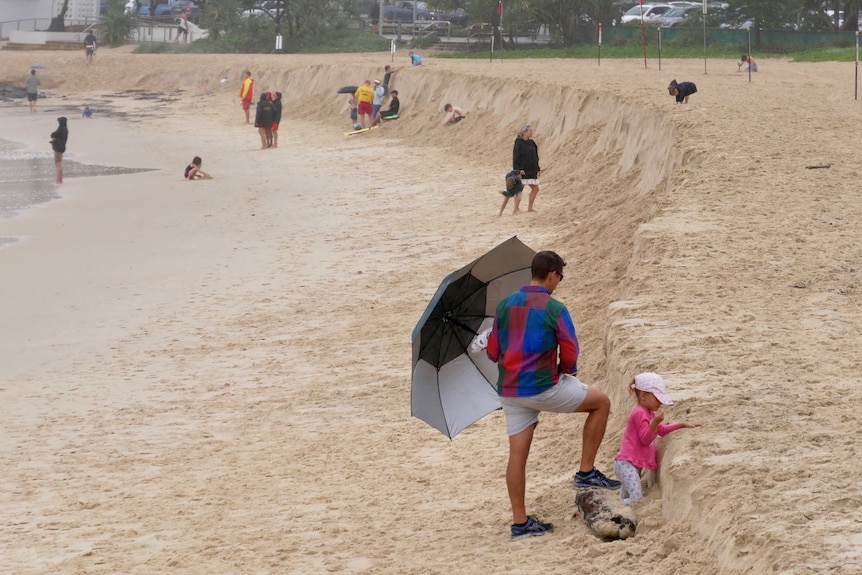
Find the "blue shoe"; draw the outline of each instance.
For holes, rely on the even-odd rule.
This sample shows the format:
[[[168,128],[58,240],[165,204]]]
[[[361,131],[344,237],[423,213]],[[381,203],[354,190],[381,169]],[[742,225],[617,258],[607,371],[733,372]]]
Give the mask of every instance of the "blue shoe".
[[[621,482],[607,477],[594,467],[591,472],[587,473],[577,472],[574,477],[574,483],[575,487],[580,489],[589,488],[599,488],[611,490],[619,490],[621,487]]]
[[[542,523],[534,518],[532,517],[528,517],[527,522],[522,525],[513,524],[511,527],[511,536],[512,540],[534,536],[541,536],[553,531],[553,524],[549,523]]]

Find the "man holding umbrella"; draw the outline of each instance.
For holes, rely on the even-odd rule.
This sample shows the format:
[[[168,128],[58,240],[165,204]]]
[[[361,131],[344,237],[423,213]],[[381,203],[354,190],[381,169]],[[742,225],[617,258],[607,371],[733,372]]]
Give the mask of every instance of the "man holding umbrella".
[[[584,384],[575,377],[579,348],[572,319],[566,307],[550,296],[562,280],[565,261],[553,251],[541,251],[532,259],[530,283],[500,302],[497,308],[486,351],[490,360],[498,364],[497,390],[506,417],[510,448],[506,477],[507,488],[513,512],[512,539],[540,535],[553,531],[553,525],[527,516],[525,506],[526,464],[539,412],[588,413],[584,427],[580,467],[574,478],[575,488],[620,489],[620,482],[605,477],[593,464],[603,438],[610,409],[610,400],[602,391]]]

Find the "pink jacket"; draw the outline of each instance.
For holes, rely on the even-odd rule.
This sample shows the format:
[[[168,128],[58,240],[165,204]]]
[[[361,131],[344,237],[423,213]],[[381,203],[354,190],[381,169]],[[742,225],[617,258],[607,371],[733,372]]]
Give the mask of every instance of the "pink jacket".
[[[638,468],[657,469],[656,450],[656,436],[664,436],[680,428],[681,424],[677,423],[671,424],[659,424],[656,435],[650,429],[650,423],[655,414],[637,403],[630,413],[625,431],[622,438],[621,448],[615,459],[629,462]]]

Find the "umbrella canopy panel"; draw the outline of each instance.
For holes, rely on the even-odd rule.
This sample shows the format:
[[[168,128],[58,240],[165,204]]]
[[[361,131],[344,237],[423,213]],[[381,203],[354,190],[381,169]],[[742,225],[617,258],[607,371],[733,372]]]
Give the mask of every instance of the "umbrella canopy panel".
[[[484,350],[474,353],[467,351],[474,336],[492,325],[497,304],[530,281],[533,251],[514,236],[471,263],[446,277],[429,303],[412,334],[413,368],[411,394],[411,410],[413,415],[425,421],[451,438],[463,429],[500,406],[495,386],[498,375],[498,367],[489,360]]]
[[[355,93],[358,88],[358,86],[344,86],[337,91],[337,93],[342,94],[351,94]]]
[[[463,354],[439,369],[422,360],[414,366],[411,399],[411,414],[421,419],[451,439],[461,431],[486,415],[502,407],[496,389],[488,383],[496,380],[497,366],[489,360],[483,350],[475,354]],[[490,326],[493,320],[489,319],[486,326]]]

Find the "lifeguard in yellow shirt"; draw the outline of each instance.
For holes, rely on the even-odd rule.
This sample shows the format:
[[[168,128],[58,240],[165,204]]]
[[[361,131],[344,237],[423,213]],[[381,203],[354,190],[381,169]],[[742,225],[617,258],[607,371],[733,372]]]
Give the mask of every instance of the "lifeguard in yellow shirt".
[[[252,79],[250,71],[244,71],[244,79],[241,86],[240,95],[242,108],[245,112],[246,124],[250,123],[250,108],[253,98],[253,86],[254,80]]]
[[[359,87],[354,94],[358,102],[357,111],[362,127],[367,129],[371,126],[373,108],[372,104],[374,97],[374,91],[369,80],[365,80],[364,84]]]

